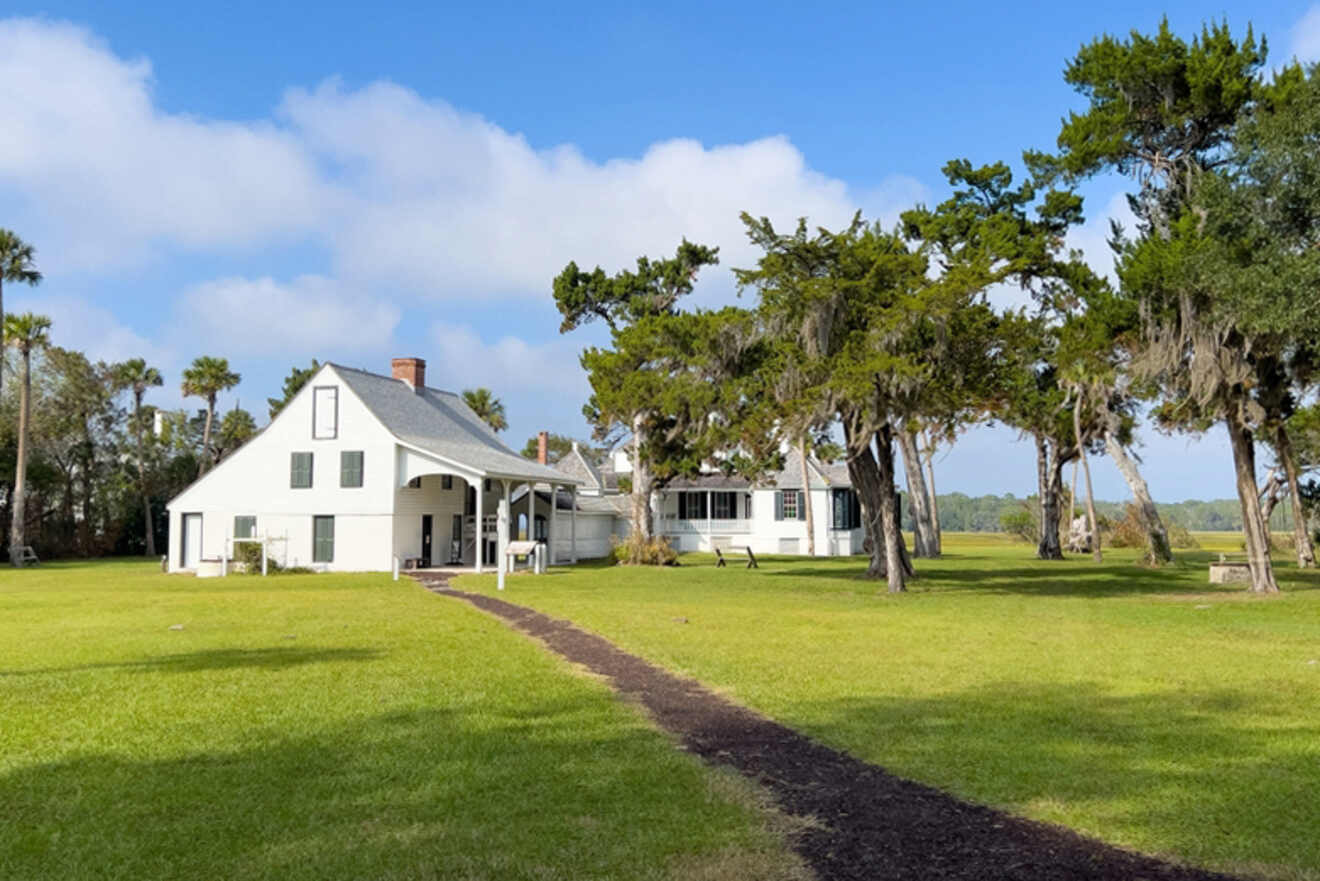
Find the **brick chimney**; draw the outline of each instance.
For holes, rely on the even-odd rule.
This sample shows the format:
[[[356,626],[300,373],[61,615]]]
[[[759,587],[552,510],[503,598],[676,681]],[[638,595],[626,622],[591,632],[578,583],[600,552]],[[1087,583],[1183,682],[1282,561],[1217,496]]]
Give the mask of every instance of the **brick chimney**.
[[[547,431],[540,431],[537,436],[537,462],[542,465],[548,465],[548,438],[549,436]]]
[[[391,359],[392,376],[396,379],[402,380],[411,386],[414,391],[420,392],[425,386],[425,371],[426,363],[424,359],[413,357],[400,357]]]

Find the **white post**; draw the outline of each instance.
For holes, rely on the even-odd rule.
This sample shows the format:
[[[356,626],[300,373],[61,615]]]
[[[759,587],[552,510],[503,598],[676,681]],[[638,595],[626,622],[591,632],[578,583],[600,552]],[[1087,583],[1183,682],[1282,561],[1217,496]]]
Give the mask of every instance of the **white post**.
[[[534,486],[531,482],[527,482],[528,498],[527,531],[526,540],[530,541],[534,541],[534,505],[535,497]]]
[[[221,577],[227,576],[228,559],[232,552],[233,542],[228,525],[226,524],[224,544],[222,548],[221,571]]]
[[[392,572],[393,580],[396,581],[399,579],[399,559],[397,555],[392,556]]]
[[[708,550],[713,551],[712,529],[713,507],[713,491],[708,488],[707,495],[707,508],[706,527]]]
[[[268,534],[262,538],[261,551],[261,567],[263,577],[267,575],[268,561],[267,563],[268,553],[268,547],[269,537]],[[287,557],[287,541],[286,543],[286,559]]]
[[[555,524],[557,512],[557,497],[558,485],[552,483],[550,487],[550,501],[547,525],[547,533],[546,546],[548,555],[546,560],[547,566],[554,565],[556,561],[554,549],[555,529]]]
[[[482,573],[482,561],[484,550],[484,523],[483,512],[484,478],[477,477],[475,483],[476,512],[474,552],[474,570],[477,575]]]
[[[577,533],[576,528],[576,499],[577,485],[572,485],[570,492],[570,539],[571,543],[570,550],[570,562],[575,565],[578,561],[576,537]]]
[[[510,514],[510,485],[508,480],[501,480],[502,490],[497,517],[497,567],[498,577],[497,590],[503,590],[508,562],[507,547],[508,541]]]

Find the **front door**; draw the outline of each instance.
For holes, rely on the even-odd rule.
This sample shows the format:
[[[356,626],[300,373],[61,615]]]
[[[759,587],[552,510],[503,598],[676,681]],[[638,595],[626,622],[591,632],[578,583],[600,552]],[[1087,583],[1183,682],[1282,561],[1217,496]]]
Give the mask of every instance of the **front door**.
[[[194,570],[198,567],[201,557],[202,531],[202,515],[198,513],[183,515],[182,554],[182,566],[186,569]]]
[[[421,567],[428,568],[432,565],[432,551],[433,519],[431,514],[422,515]]]

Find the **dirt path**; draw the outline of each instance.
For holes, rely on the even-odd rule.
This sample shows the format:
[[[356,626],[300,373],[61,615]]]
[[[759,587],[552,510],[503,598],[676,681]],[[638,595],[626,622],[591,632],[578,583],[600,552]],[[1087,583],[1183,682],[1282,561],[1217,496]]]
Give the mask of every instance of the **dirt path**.
[[[488,596],[452,590],[442,578],[421,575],[418,580],[437,593],[466,601],[532,636],[563,657],[609,679],[618,691],[639,700],[661,726],[681,738],[684,747],[707,761],[731,767],[765,787],[785,814],[813,818],[816,824],[791,843],[823,881],[851,879],[1014,879],[1018,881],[1071,881],[1075,879],[1122,879],[1126,881],[1226,881],[1227,876],[1181,866],[1116,848],[1058,827],[1029,821],[959,800],[945,793],[892,775],[879,768],[824,746],[714,694],[695,681],[674,676],[565,621]]]

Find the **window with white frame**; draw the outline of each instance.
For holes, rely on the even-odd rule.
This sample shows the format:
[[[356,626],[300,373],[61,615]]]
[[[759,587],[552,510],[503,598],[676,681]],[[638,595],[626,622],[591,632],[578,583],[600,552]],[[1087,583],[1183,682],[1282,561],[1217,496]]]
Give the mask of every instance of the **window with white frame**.
[[[780,491],[782,519],[792,520],[798,518],[798,491],[792,490]]]
[[[246,539],[255,537],[256,533],[256,517],[247,515],[234,516],[233,538],[238,539]]]

